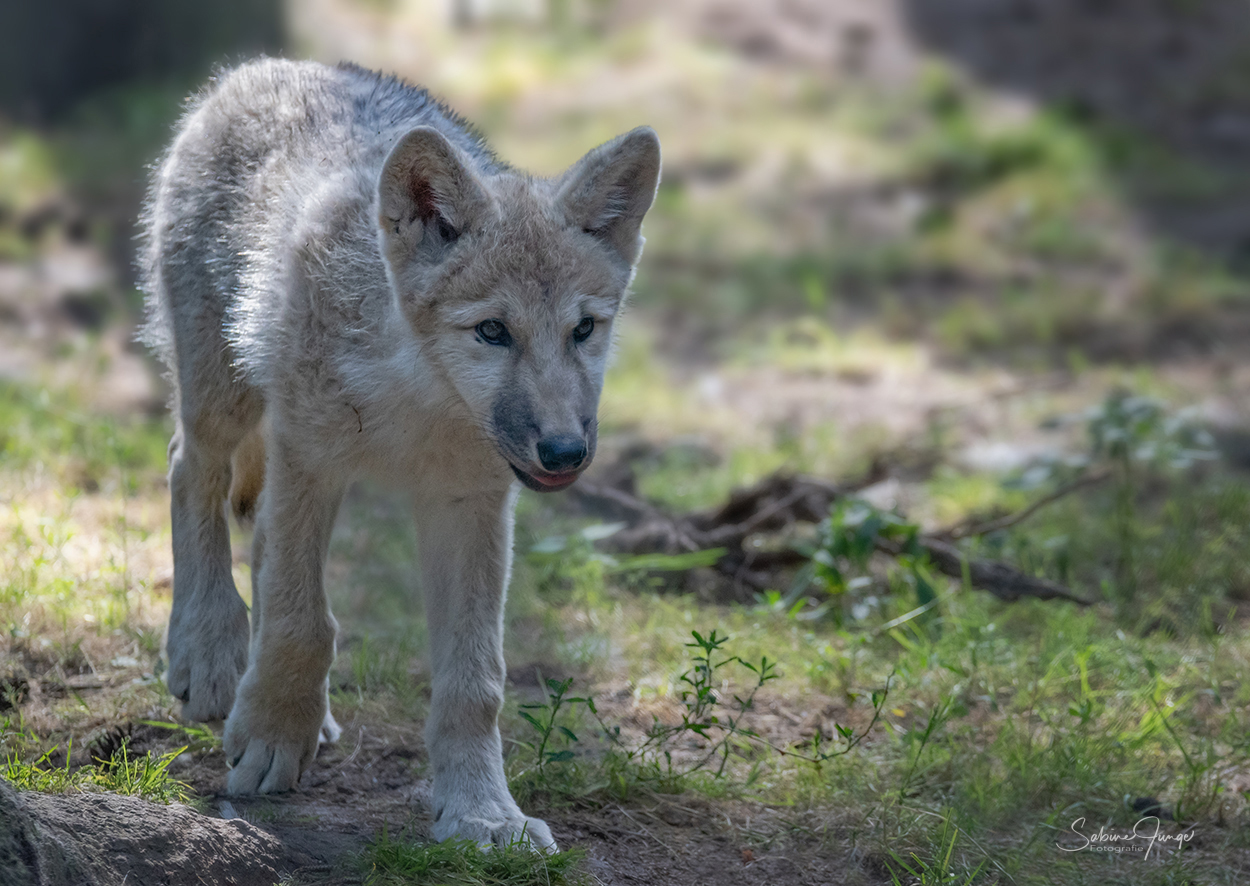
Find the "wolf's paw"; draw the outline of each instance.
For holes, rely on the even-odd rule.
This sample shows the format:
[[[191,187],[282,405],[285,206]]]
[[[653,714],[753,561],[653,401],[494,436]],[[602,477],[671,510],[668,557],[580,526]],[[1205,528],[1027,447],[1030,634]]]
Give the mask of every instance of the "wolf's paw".
[[[510,797],[507,803],[488,803],[475,809],[459,810],[449,806],[436,810],[435,821],[432,831],[434,838],[440,842],[450,839],[467,839],[486,847],[496,846],[501,847],[519,843],[536,851],[555,852],[557,847],[548,825],[540,819],[524,816]]]
[[[226,723],[223,747],[232,768],[227,781],[227,793],[231,795],[279,793],[294,789],[302,773],[314,759],[321,736],[331,725],[335,734],[339,729],[328,713],[324,691],[320,686],[313,692],[301,692],[288,685],[280,685],[267,693],[253,671],[249,671],[240,683],[238,697]]]
[[[236,594],[229,605],[210,611],[199,611],[192,606],[172,619],[166,646],[169,663],[166,681],[170,693],[183,702],[182,715],[191,721],[223,720],[231,710],[237,686],[248,662],[249,632],[247,608]]]

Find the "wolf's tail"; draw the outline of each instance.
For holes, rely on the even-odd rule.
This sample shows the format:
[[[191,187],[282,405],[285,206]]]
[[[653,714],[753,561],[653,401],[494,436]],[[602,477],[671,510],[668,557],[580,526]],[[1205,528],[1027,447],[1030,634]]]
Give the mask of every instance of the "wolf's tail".
[[[232,481],[229,496],[233,512],[240,524],[250,525],[254,520],[265,478],[265,447],[261,426],[259,425],[249,432],[238,445],[232,456]]]

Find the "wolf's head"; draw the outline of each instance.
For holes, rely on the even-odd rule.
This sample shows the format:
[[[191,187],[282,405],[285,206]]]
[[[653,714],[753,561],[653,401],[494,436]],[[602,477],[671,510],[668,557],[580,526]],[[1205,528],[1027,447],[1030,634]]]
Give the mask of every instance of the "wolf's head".
[[[398,304],[428,358],[442,373],[523,484],[538,491],[554,491],[570,485],[592,460],[597,438],[596,414],[613,328],[642,247],[641,221],[653,202],[660,174],[660,145],[653,130],[638,128],[595,149],[556,179],[535,179],[510,170],[486,172],[433,128],[420,127],[402,137],[384,162],[378,184],[378,218],[381,250]]]

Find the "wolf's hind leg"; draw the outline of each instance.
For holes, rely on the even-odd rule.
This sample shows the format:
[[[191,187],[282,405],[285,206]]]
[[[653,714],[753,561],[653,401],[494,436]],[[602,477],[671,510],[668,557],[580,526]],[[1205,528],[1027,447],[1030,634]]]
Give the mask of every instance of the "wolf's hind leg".
[[[252,647],[251,656],[255,659],[258,655],[256,647],[261,634],[262,614],[260,577],[266,546],[266,533],[263,523],[258,523],[255,527],[252,552]],[[319,733],[318,744],[336,743],[340,737],[342,730],[332,714],[329,704],[329,682],[327,677],[325,689],[326,701],[324,718]],[[238,471],[239,457],[236,452],[235,464]],[[232,498],[238,483],[236,474],[235,487],[232,487]],[[248,445],[246,440],[240,448]]]
[[[327,707],[327,675],[333,659],[336,626],[323,589],[323,567],[334,519],[344,488],[339,477],[302,467],[296,453],[278,439],[267,461],[269,476],[256,523],[259,543],[255,566],[254,632],[251,657],[225,727],[224,749],[232,767],[227,786],[229,794],[275,793],[291,790],[312,761],[322,736],[339,731]]]
[[[170,448],[170,478],[174,565],[173,603],[166,646],[169,665],[166,681],[170,692],[183,701],[183,716],[195,720],[224,719],[233,704],[236,685],[246,666],[248,650],[248,612],[234,585],[225,505],[231,479],[231,450],[245,429],[233,434],[198,434],[181,415]],[[229,422],[222,422],[214,431],[229,430]]]

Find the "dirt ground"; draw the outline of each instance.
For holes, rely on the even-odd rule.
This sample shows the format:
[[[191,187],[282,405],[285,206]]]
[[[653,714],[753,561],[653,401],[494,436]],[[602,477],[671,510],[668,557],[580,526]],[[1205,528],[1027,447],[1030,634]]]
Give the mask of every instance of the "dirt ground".
[[[416,723],[399,727],[358,721],[347,723],[340,743],[323,747],[295,793],[272,797],[228,798],[223,793],[227,768],[219,748],[185,752],[171,767],[171,773],[193,787],[201,814],[224,821],[243,820],[267,836],[218,837],[231,851],[220,862],[220,882],[248,882],[276,871],[290,882],[312,884],[361,884],[367,874],[356,857],[382,832],[419,841],[429,838],[430,783],[418,773],[425,755]],[[862,869],[854,882],[864,883],[864,859],[854,859],[837,846],[838,814],[830,809],[817,834],[813,816],[805,814],[803,828],[789,833],[784,810],[757,803],[708,799],[687,793],[677,796],[654,794],[644,801],[579,808],[529,808],[547,820],[562,848],[578,847],[585,852],[585,869],[601,884],[672,883],[707,884],[842,884],[848,866]],[[157,831],[185,829],[187,810],[177,804],[165,807],[123,797],[122,810],[108,808],[100,796],[91,794],[30,800],[38,820],[63,838],[90,848],[111,834],[151,830],[152,837],[129,842],[109,836],[106,867],[125,877],[127,863],[138,873],[131,883],[148,884],[157,871],[189,871],[202,851],[188,838],[185,851],[173,852],[174,838],[156,840]],[[814,714],[790,708],[785,699],[763,700],[751,726],[778,742],[808,736],[833,714],[844,720],[846,712],[828,704]],[[131,755],[172,750],[181,736],[141,722],[99,731],[90,745],[74,754],[84,761],[127,736]],[[79,691],[91,696],[108,689],[83,681]],[[625,713],[627,703],[603,708],[610,717]],[[152,854],[169,852],[167,869]]]

